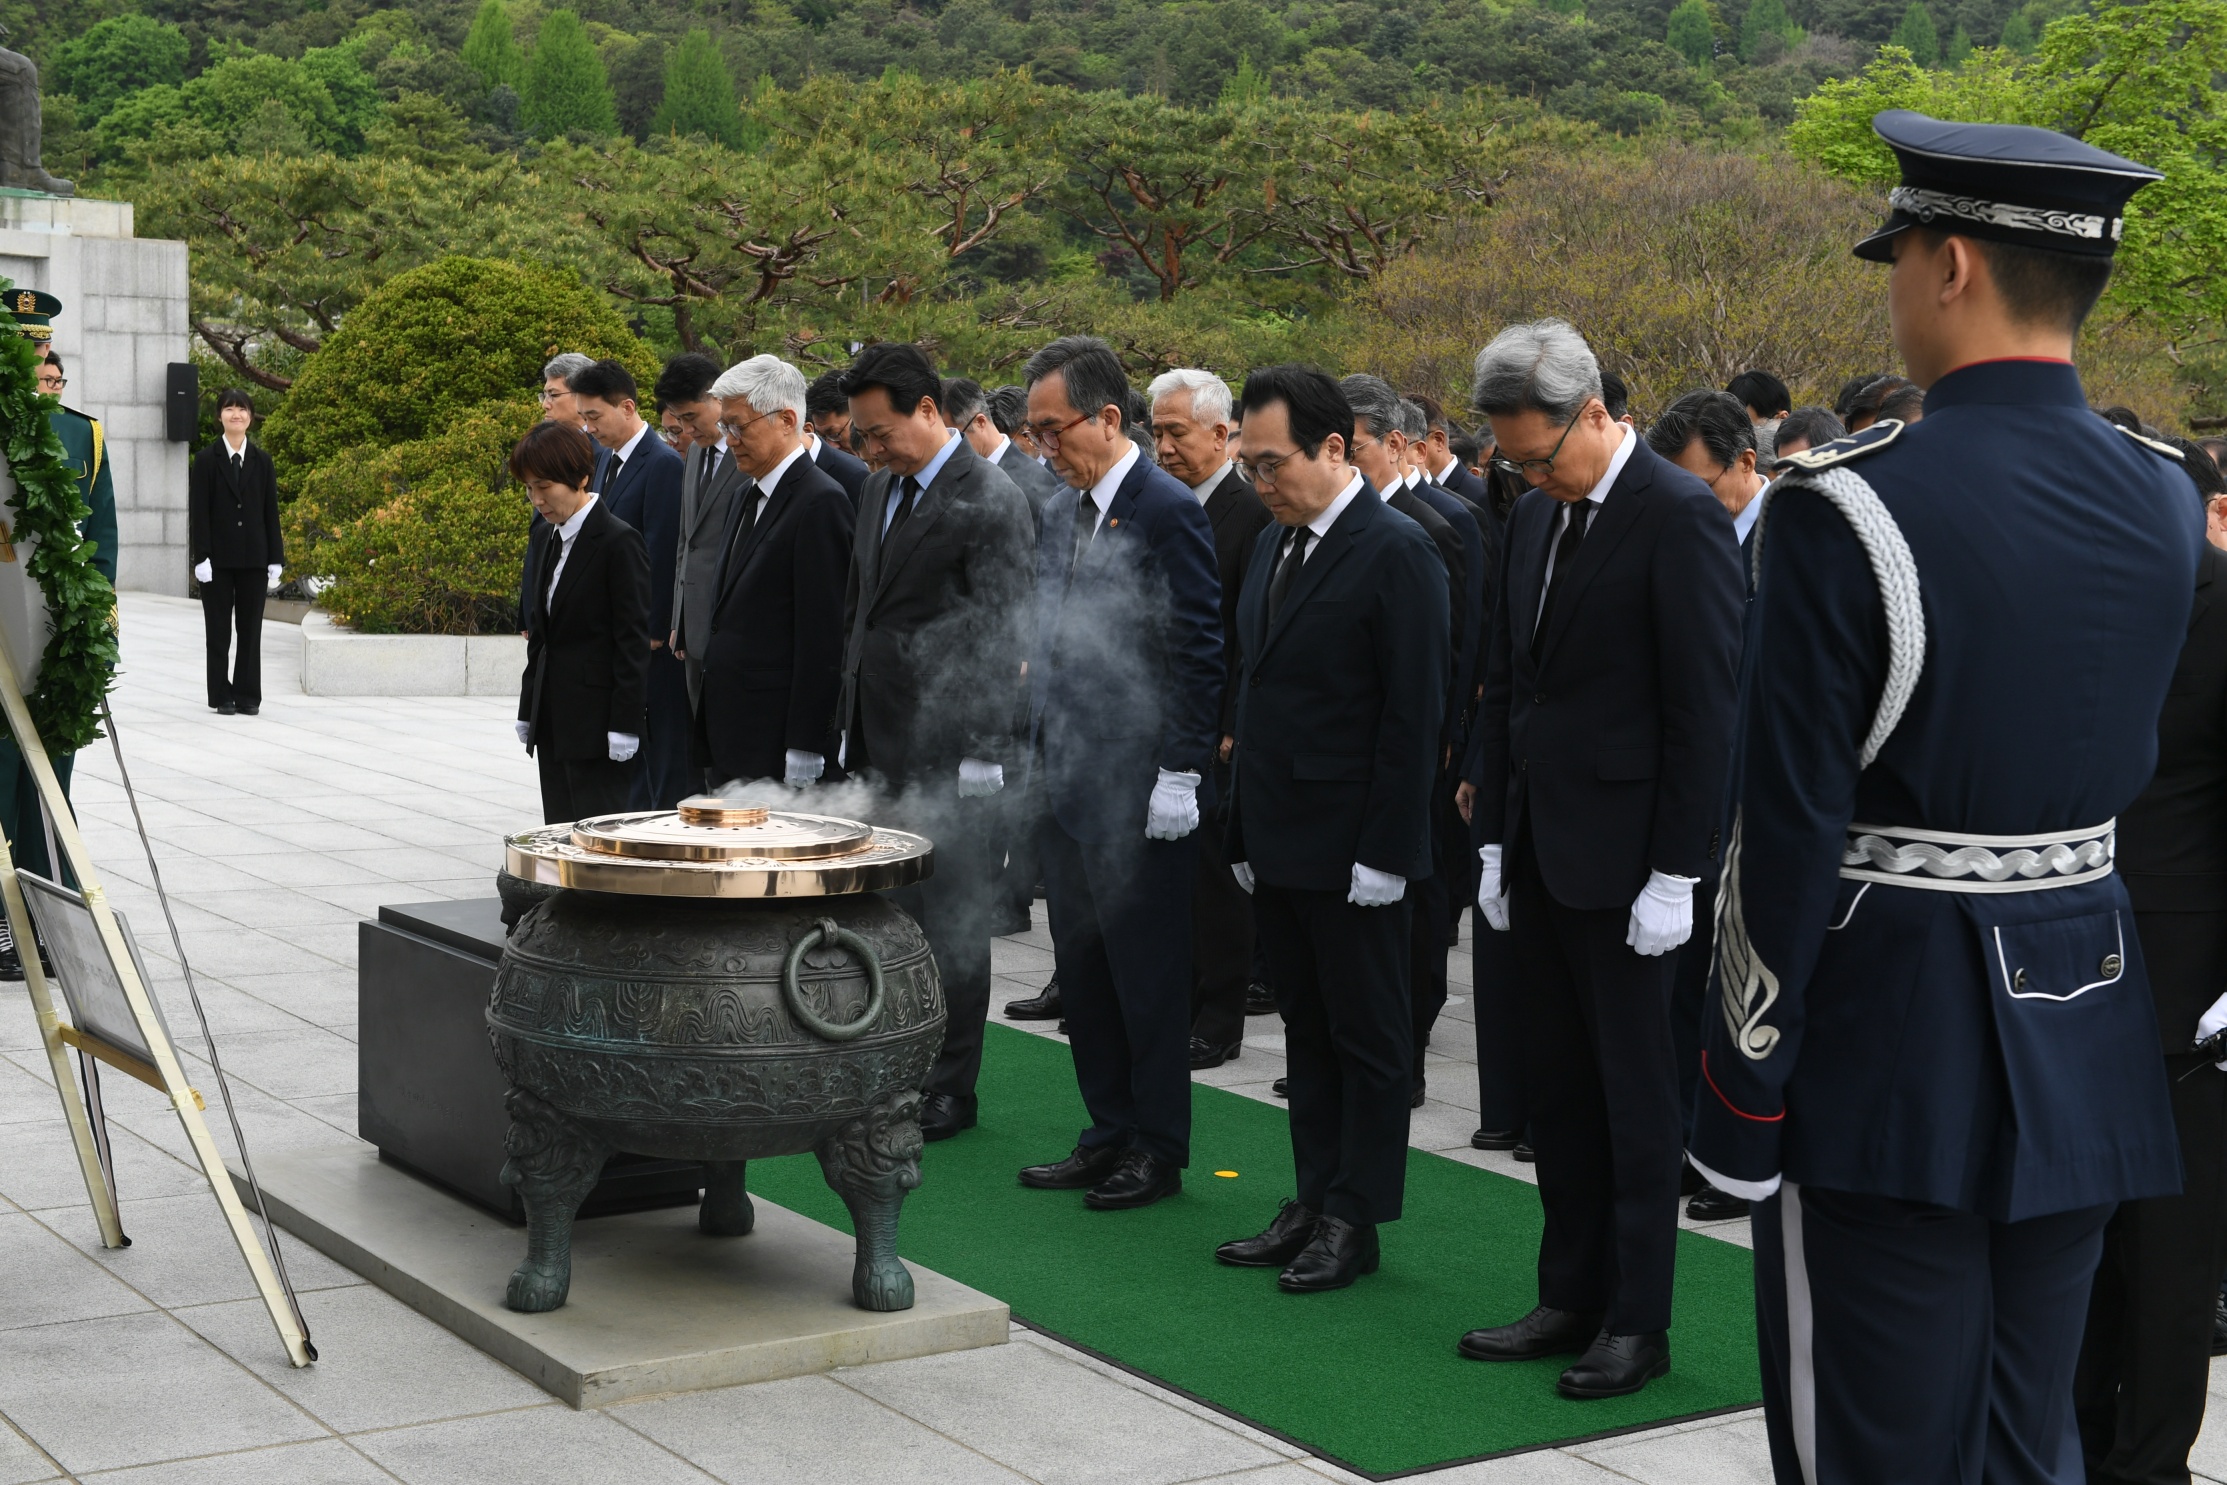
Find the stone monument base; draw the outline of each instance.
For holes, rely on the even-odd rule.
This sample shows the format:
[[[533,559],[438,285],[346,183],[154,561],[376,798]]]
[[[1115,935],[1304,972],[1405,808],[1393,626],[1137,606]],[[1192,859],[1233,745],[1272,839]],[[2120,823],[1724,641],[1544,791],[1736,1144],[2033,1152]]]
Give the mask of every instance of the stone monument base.
[[[712,1238],[698,1233],[694,1208],[669,1208],[584,1220],[574,1230],[571,1292],[567,1305],[547,1314],[514,1314],[503,1305],[506,1280],[525,1252],[523,1230],[390,1165],[367,1148],[270,1152],[257,1165],[274,1222],[576,1407],[605,1406],[652,1394],[704,1389],[1003,1343],[1010,1332],[1007,1304],[912,1263],[917,1299],[911,1310],[873,1314],[851,1304],[852,1237],[754,1196],[756,1229],[744,1238]],[[349,1343],[337,1334],[327,1342],[336,1351]]]

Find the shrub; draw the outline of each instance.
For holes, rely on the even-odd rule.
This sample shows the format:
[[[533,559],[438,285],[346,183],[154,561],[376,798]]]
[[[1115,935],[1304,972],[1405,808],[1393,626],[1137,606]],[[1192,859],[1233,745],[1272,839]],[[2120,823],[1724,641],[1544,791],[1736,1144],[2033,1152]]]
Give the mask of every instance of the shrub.
[[[464,409],[538,389],[542,365],[555,353],[573,350],[623,361],[645,387],[655,379],[656,360],[606,303],[571,274],[530,264],[450,257],[398,275],[366,297],[306,362],[283,407],[271,417],[263,436],[284,484],[297,484],[324,463],[437,434]]]
[[[486,402],[455,415],[435,434],[378,451],[365,458],[336,459],[311,474],[283,517],[294,569],[335,580],[319,601],[337,619],[365,632],[459,634],[505,632],[514,629],[516,591],[530,526],[530,507],[505,467],[512,446],[540,418],[538,407],[522,399]]]

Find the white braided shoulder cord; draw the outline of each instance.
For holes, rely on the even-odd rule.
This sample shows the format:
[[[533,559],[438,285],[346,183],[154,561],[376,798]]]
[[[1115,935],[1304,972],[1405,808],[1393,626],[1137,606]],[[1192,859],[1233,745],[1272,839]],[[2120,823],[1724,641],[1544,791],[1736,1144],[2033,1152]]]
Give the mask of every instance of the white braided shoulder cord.
[[[1861,543],[1873,570],[1885,613],[1889,646],[1888,667],[1877,711],[1859,752],[1859,767],[1869,768],[1899,722],[1919,682],[1924,662],[1926,634],[1918,571],[1906,539],[1875,490],[1849,467],[1835,467],[1813,472],[1796,471],[1776,482],[1766,494],[1766,503],[1758,518],[1753,555],[1755,575],[1760,577],[1765,531],[1773,498],[1786,486],[1798,485],[1820,494],[1843,516]]]

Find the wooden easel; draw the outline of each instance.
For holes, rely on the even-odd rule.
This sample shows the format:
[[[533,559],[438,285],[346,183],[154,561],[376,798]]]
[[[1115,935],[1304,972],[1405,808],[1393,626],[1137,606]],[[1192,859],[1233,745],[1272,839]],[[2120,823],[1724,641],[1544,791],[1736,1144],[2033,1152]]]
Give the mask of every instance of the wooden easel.
[[[112,1188],[67,1051],[71,1048],[155,1089],[169,1099],[294,1366],[307,1367],[315,1358],[291,1301],[251,1223],[202,1113],[207,1104],[187,1079],[121,927],[97,879],[68,802],[28,712],[4,633],[0,633],[0,709],[36,784],[52,836],[76,882],[152,1062],[61,1021],[39,955],[32,920],[8,842],[0,838],[0,892],[54,1078],[105,1248],[128,1247]]]

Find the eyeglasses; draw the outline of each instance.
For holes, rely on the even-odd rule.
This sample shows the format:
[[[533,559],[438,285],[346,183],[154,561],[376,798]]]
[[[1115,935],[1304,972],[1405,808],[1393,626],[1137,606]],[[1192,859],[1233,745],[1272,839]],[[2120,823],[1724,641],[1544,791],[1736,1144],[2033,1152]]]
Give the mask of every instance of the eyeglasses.
[[[1253,458],[1241,457],[1234,461],[1241,474],[1250,482],[1256,485],[1265,484],[1272,486],[1276,483],[1279,471],[1293,458],[1298,456],[1294,453]]]
[[[38,384],[41,390],[51,387],[57,391],[67,388],[68,380],[64,377],[57,375],[50,376],[42,375],[39,379]]]
[[[1548,455],[1541,459],[1511,460],[1496,454],[1490,462],[1495,469],[1508,473],[1521,475],[1528,480],[1542,481],[1551,476],[1556,459],[1567,438],[1590,405],[1590,401],[1581,406],[1577,417],[1573,417]]]
[[[1053,425],[1025,424],[1024,426],[1037,443],[1048,451],[1056,449],[1065,433],[1092,419],[1086,412],[1063,424]]]
[[[738,424],[723,418],[716,425],[722,434],[729,438],[739,438],[745,429],[760,421],[764,421],[773,414],[762,414]]]

